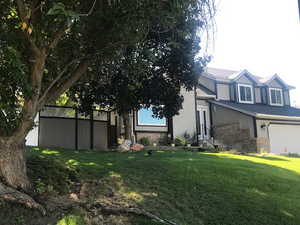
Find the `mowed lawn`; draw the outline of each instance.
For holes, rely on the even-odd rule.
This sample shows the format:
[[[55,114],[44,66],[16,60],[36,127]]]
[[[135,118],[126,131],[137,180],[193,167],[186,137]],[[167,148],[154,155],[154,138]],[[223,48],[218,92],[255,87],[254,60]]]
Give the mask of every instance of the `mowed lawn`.
[[[157,151],[151,156],[146,156],[145,152],[133,153],[101,153],[86,151],[60,150],[40,149],[36,148],[29,150],[34,154],[42,154],[48,157],[52,157],[77,166],[83,179],[108,179],[116,177],[121,180],[122,190],[132,197],[139,206],[164,218],[186,225],[248,225],[295,225],[300,224],[300,158],[295,158],[276,156],[250,156],[219,153],[204,153],[181,151]],[[150,224],[155,224],[141,220],[137,225]]]

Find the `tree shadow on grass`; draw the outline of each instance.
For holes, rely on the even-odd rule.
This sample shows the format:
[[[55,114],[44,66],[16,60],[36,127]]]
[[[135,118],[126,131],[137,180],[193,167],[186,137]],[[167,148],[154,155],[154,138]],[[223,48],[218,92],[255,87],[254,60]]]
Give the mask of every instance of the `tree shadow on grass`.
[[[117,176],[122,182],[122,187],[115,191],[120,191],[127,196],[136,205],[162,217],[176,222],[180,224],[198,225],[202,224],[227,225],[253,225],[257,224],[262,225],[300,224],[300,218],[299,214],[300,208],[300,173],[273,165],[269,165],[259,162],[254,162],[248,159],[240,158],[231,158],[230,155],[196,153],[181,151],[162,151],[156,152],[151,156],[146,156],[145,152],[133,153],[93,153],[87,152],[73,153],[68,150],[58,150],[59,155],[47,155],[47,157],[54,157],[67,163],[72,159],[80,170],[83,177],[97,179],[111,179]],[[133,219],[132,224],[146,225],[151,223],[143,218]],[[254,158],[268,159],[268,157],[255,156]],[[0,210],[0,222],[2,215]]]

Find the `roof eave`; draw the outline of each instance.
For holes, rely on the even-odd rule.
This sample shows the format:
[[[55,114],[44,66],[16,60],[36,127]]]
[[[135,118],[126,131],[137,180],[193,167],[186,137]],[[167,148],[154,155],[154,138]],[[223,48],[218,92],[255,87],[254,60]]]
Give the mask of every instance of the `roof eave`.
[[[244,114],[246,114],[253,117],[253,116],[256,117],[257,115],[256,113],[252,112],[251,112],[244,110],[231,106],[215,101],[209,101],[213,104],[214,104],[227,108],[240,112]]]
[[[294,121],[299,121],[300,123],[300,117],[292,116],[283,116],[277,115],[261,114],[256,114],[256,118],[263,119],[269,120],[267,119],[274,120],[279,120]]]

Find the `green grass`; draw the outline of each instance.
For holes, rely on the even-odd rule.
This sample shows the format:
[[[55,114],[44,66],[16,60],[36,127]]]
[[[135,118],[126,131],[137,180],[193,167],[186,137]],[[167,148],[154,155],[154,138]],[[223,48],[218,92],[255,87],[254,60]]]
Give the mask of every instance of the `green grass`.
[[[29,150],[31,154],[41,154],[49,158],[58,159],[65,163],[71,164],[79,169],[81,179],[118,179],[120,185],[119,190],[138,205],[164,218],[172,220],[180,224],[189,225],[256,225],[292,225],[300,224],[300,158],[272,156],[248,156],[219,153],[214,154],[177,151],[157,151],[150,157],[145,156],[145,152],[135,153],[101,153],[84,151],[36,149]],[[139,219],[138,225],[149,224],[156,224]]]

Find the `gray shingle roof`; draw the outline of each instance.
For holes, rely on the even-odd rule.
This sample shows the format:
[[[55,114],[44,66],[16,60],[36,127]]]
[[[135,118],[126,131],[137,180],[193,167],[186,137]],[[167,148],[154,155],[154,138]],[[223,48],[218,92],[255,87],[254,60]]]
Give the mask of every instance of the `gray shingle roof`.
[[[253,74],[246,70],[237,71],[231,70],[222,69],[207,67],[203,73],[203,75],[211,79],[223,82],[232,82],[240,76],[244,74],[246,74],[259,86],[267,85],[270,81],[276,78],[288,89],[292,89],[296,88],[287,84],[276,74],[272,76],[268,77],[261,77]]]
[[[211,101],[212,103],[216,103],[216,104],[220,103],[225,106],[227,106],[232,109],[235,109],[239,111],[245,111],[249,113],[250,114],[260,114],[276,116],[280,116],[291,117],[292,120],[294,116],[295,117],[300,117],[300,109],[298,108],[287,106],[273,106],[261,104],[245,104],[237,103],[229,101],[220,100],[218,101]]]

